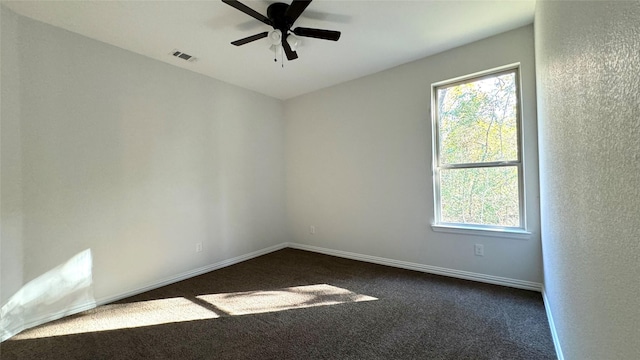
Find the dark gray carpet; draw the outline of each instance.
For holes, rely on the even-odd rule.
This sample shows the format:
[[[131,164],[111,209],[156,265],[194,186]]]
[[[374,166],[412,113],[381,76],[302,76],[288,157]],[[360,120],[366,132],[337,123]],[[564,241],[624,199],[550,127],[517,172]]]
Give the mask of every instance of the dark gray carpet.
[[[0,344],[0,359],[328,359],[556,359],[542,299],[539,293],[415,272],[292,249],[285,249],[120,301],[112,306],[162,299],[185,299],[221,316],[213,319],[185,321],[164,324],[27,339],[17,336]],[[320,284],[374,298],[378,300],[352,302],[353,295],[320,293],[296,304],[302,308],[241,315],[235,315],[227,308],[202,300],[213,295],[232,304],[236,298],[240,303],[249,296],[265,295],[256,291],[273,290],[274,295],[286,288]],[[98,308],[91,313],[74,315],[48,325],[74,327],[73,322],[89,318],[102,310]],[[346,302],[333,304],[338,297]],[[240,296],[237,292],[251,292]]]

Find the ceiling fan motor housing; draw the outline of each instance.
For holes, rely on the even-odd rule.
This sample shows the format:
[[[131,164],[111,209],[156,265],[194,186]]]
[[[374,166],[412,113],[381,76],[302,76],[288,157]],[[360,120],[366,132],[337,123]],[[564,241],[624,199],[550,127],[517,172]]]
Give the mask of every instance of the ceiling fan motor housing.
[[[282,31],[283,35],[287,33],[287,32],[293,24],[293,21],[286,16],[285,15],[289,5],[284,3],[274,3],[269,5],[267,9],[267,16],[272,23],[272,25],[274,28]]]

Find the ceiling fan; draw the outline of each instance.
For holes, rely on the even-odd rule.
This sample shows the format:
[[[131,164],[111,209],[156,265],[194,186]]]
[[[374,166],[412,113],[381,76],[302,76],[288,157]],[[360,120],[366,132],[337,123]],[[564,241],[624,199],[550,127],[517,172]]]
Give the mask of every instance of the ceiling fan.
[[[236,0],[221,0],[225,3],[250,16],[274,28],[272,32],[264,32],[231,42],[234,46],[240,46],[266,37],[270,37],[272,41],[277,42],[281,45],[288,60],[293,60],[298,58],[298,56],[287,39],[293,34],[303,37],[308,37],[327,40],[337,41],[340,37],[341,33],[338,31],[310,28],[302,27],[297,27],[291,31],[291,27],[311,2],[311,0],[293,0],[291,4],[276,2],[268,6],[267,11],[267,17],[261,14]]]

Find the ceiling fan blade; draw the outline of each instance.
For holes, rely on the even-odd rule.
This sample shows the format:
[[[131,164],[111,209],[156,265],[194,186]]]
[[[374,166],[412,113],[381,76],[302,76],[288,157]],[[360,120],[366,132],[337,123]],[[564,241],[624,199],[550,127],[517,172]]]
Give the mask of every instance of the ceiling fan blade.
[[[248,15],[268,25],[273,26],[272,22],[265,16],[245,5],[236,0],[222,0],[223,3],[227,4]]]
[[[337,41],[340,37],[341,33],[338,31],[318,29],[310,28],[298,27],[293,30],[294,34],[299,36],[315,38],[327,40]]]
[[[283,38],[282,43],[283,48],[286,56],[288,60],[293,60],[298,58],[298,56],[296,52],[292,50],[289,44],[286,40],[286,38]]]
[[[289,20],[289,26],[291,26],[297,19],[311,2],[311,0],[293,0],[291,4],[288,7],[285,13],[285,17]]]
[[[268,36],[268,32],[265,32],[254,35],[241,39],[231,42],[232,45],[239,46],[258,40],[264,38]]]

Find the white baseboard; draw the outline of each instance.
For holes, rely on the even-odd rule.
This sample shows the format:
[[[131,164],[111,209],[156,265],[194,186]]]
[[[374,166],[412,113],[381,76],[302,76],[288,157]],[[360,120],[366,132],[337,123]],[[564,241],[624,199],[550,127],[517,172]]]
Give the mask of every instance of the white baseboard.
[[[555,349],[558,360],[564,360],[564,358],[560,343],[553,318],[550,306],[546,293],[544,286],[542,288],[542,296],[550,329]]]
[[[232,265],[260,256],[288,247],[288,243],[282,243],[270,247],[232,258],[208,265],[156,282],[113,296],[102,298],[96,301],[97,306],[107,304],[116,301],[164,286],[184,280],[212,271]]]
[[[288,247],[351,259],[395,267],[411,270],[440,275],[487,283],[516,288],[536,291],[540,292],[542,289],[542,284],[540,283],[508,278],[489,275],[452,269],[414,263],[373,256],[324,248],[296,243],[288,243]]]

